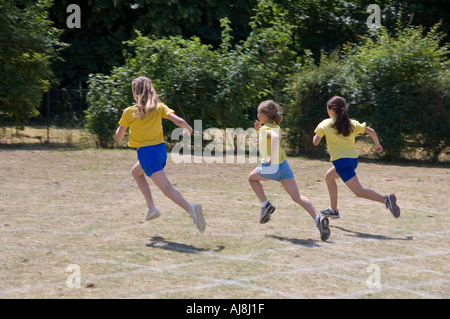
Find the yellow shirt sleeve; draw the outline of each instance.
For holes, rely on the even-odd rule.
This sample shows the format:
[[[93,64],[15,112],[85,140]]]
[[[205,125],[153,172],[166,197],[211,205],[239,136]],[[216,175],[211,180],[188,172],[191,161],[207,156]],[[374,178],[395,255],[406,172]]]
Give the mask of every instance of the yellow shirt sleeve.
[[[171,113],[175,113],[174,110],[170,109],[168,106],[163,103],[160,103],[159,106],[161,109],[161,114],[162,118],[167,119],[168,115]]]
[[[315,132],[315,134],[322,138],[325,134],[325,132],[322,126],[319,124],[316,128],[314,132]]]
[[[355,131],[355,135],[363,134],[365,133],[366,123],[367,122],[363,122],[362,124],[355,120],[352,120],[352,124],[354,125]]]
[[[120,125],[124,127],[128,128],[130,124],[130,113],[131,107],[128,107],[123,111],[122,116],[119,122],[119,126]]]

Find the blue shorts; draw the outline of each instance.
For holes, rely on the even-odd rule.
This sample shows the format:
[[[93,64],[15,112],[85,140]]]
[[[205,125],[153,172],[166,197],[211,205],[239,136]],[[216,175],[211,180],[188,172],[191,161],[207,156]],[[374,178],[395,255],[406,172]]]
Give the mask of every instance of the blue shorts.
[[[137,150],[137,154],[139,162],[147,176],[151,177],[152,174],[158,171],[163,170],[166,164],[167,157],[167,153],[165,143],[160,143],[162,144],[141,147]]]
[[[257,169],[258,174],[262,177],[267,179],[279,181],[282,180],[292,178],[294,177],[293,171],[291,169],[287,161],[286,160],[279,164],[274,164],[270,165],[266,162],[262,162],[260,166]]]
[[[358,164],[358,158],[341,158],[332,162],[338,174],[343,181],[344,182],[346,182],[352,178],[357,175],[356,174],[355,169],[357,168]]]

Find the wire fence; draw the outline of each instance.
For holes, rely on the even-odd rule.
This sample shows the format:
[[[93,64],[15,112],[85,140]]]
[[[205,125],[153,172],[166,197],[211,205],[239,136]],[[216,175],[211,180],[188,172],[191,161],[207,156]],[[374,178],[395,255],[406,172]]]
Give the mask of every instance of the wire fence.
[[[39,110],[39,116],[30,120],[24,126],[20,128],[12,123],[3,127],[0,131],[0,145],[4,146],[13,145],[39,145],[43,144],[48,145],[73,146],[85,145],[90,146],[91,141],[87,138],[88,134],[84,130],[86,122],[85,113],[88,107],[86,97],[89,89],[77,89],[53,88],[46,92],[43,96]]]
[[[89,89],[58,89],[54,88],[45,93],[40,108],[40,114],[37,118],[33,120],[31,124],[62,127],[80,128],[84,126],[85,122],[85,116],[84,112],[88,107],[86,97]]]
[[[51,142],[52,136],[60,135],[61,128],[70,129],[83,129],[85,125],[85,111],[88,107],[86,97],[89,89],[79,89],[53,88],[44,94],[40,109],[40,115],[31,121],[30,124],[46,127],[46,135],[43,141],[48,144]]]

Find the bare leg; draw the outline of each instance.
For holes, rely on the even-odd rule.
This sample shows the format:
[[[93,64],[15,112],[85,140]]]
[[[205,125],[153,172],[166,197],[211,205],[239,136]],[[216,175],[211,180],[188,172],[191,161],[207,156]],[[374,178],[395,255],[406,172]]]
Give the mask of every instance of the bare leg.
[[[317,215],[316,211],[310,200],[307,197],[300,195],[296,182],[294,178],[288,178],[290,179],[282,180],[280,181],[283,186],[292,199],[307,211],[311,216],[314,220]]]
[[[181,207],[188,213],[190,212],[190,205],[184,198],[179,191],[174,188],[168,179],[163,169],[159,171],[154,173],[153,173],[151,177],[152,180],[164,194],[166,196]]]
[[[257,196],[261,203],[267,200],[267,198],[264,192],[262,185],[259,181],[266,181],[268,180],[264,178],[259,175],[257,171],[257,167],[249,174],[248,179],[250,185]]]
[[[330,198],[331,209],[336,210],[337,210],[338,196],[338,190],[336,181],[339,177],[339,176],[336,171],[334,166],[332,166],[327,172],[325,175],[325,180],[327,185]]]
[[[385,203],[385,197],[376,192],[372,190],[363,188],[358,179],[357,176],[355,176],[349,180],[345,183],[348,187],[356,196],[364,198],[382,203]]]
[[[152,196],[149,185],[146,179],[145,173],[140,164],[139,161],[133,166],[132,171],[132,175],[138,185],[140,190],[144,197],[146,201],[148,209],[149,208],[153,208],[154,204]]]

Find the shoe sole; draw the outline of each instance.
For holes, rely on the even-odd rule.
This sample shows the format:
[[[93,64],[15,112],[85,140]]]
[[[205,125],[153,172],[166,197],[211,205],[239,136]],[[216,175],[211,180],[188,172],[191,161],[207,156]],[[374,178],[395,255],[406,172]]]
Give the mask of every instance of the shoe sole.
[[[324,241],[326,241],[330,236],[330,230],[328,226],[329,224],[329,222],[327,218],[324,218],[320,221],[322,229],[321,235],[321,239]]]
[[[191,207],[192,211],[196,218],[195,218],[194,222],[200,232],[204,232],[206,225],[203,214],[202,209],[203,208],[199,205],[192,205]]]
[[[395,218],[399,218],[400,216],[400,209],[396,203],[396,196],[393,194],[389,196],[390,207],[393,209],[389,208],[391,212]]]
[[[263,224],[267,223],[270,219],[271,215],[275,210],[275,207],[271,206],[273,207],[270,207],[260,219],[260,223]]]
[[[158,210],[157,214],[152,215],[152,214],[147,215],[147,212],[144,217],[145,221],[147,221],[158,218],[159,216],[160,218],[160,213]]]

